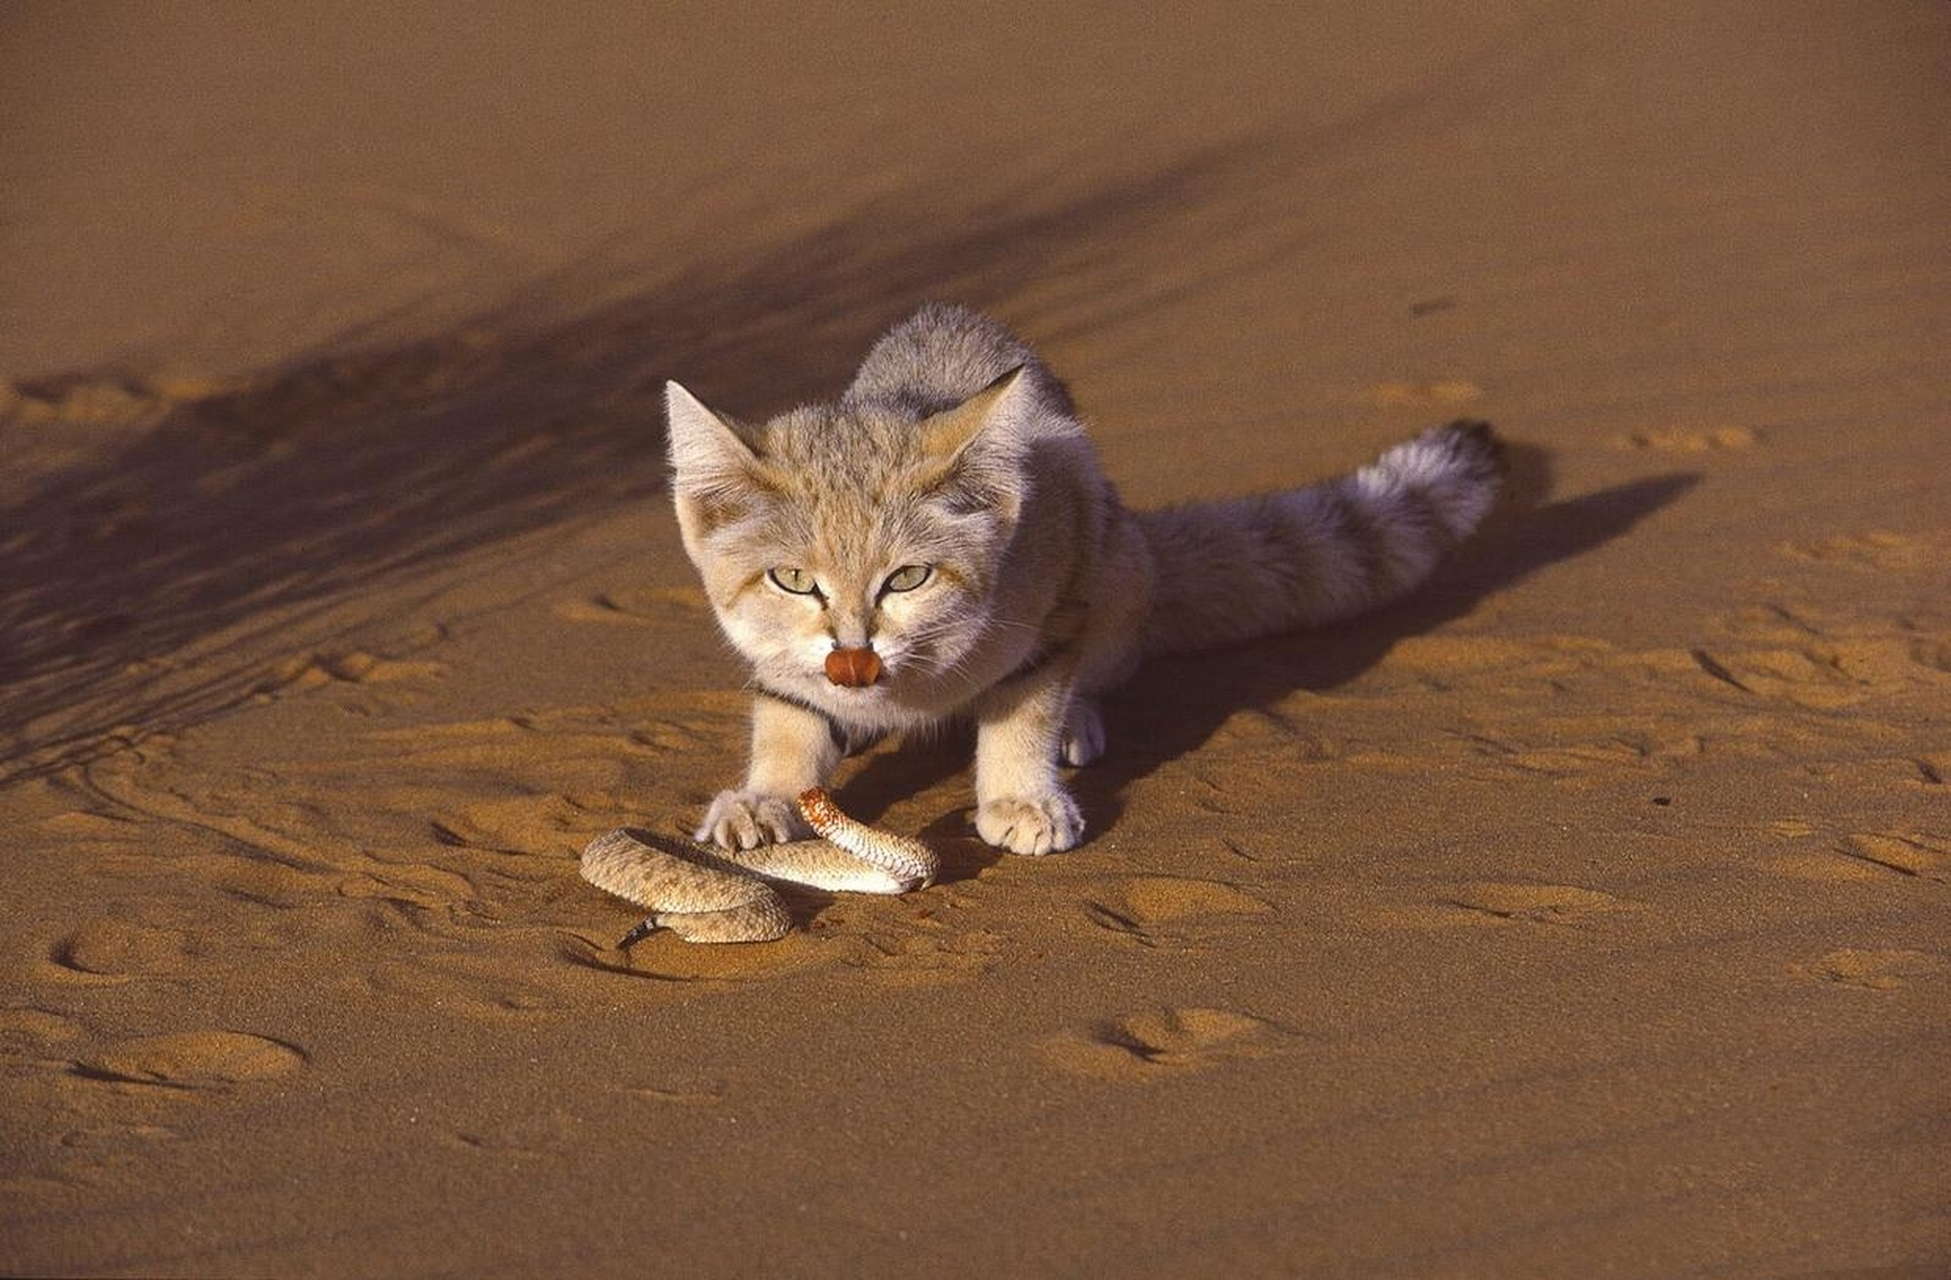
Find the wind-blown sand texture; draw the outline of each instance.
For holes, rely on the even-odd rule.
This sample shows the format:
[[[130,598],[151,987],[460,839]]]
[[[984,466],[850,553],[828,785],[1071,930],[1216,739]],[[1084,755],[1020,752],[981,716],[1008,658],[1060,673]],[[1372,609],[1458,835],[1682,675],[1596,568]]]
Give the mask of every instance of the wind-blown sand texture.
[[[1939,3],[1615,5],[1190,6],[1132,14],[905,5],[874,21],[816,0],[758,18],[658,5],[577,11],[13,5],[0,18],[0,803],[8,884],[0,1008],[0,1272],[214,1275],[485,1274],[1944,1276],[1951,1258],[1951,510],[1944,450],[1951,421],[1951,11]],[[613,945],[639,914],[581,882],[575,851],[615,826],[685,832],[743,763],[744,697],[679,546],[662,485],[660,379],[754,416],[840,387],[874,333],[928,296],[993,310],[1067,376],[1134,507],[1314,480],[1460,413],[1491,420],[1516,446],[1518,500],[1422,595],[1356,626],[1157,665],[1108,710],[1111,754],[1075,779],[1092,836],[1063,857],[1012,859],[971,839],[966,741],[867,754],[835,781],[840,804],[943,853],[941,882],[906,898],[788,894],[796,931],[766,946]]]

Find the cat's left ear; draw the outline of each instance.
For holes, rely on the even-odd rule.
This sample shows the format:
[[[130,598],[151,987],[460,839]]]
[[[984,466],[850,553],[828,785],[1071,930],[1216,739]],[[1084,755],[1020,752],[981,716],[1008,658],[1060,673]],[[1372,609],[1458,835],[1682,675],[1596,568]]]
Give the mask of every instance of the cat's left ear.
[[[985,512],[1011,526],[1018,517],[1028,487],[1023,465],[1030,434],[1024,429],[1028,416],[1036,412],[1035,387],[1025,368],[1018,366],[960,404],[919,423],[920,434],[934,472],[928,491],[950,509],[965,513]]]
[[[1019,366],[1002,375],[960,404],[929,417],[920,424],[921,437],[930,454],[947,466],[953,464],[980,439],[1008,436],[1010,424],[1029,407],[1032,390],[1025,366]]]

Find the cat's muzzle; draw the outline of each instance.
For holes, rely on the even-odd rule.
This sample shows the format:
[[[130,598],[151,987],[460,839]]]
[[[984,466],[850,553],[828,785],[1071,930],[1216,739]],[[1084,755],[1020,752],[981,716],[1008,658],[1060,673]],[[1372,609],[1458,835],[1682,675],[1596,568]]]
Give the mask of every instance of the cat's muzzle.
[[[847,687],[865,687],[873,685],[879,680],[883,669],[881,661],[872,648],[835,648],[825,658],[825,672],[831,683]]]

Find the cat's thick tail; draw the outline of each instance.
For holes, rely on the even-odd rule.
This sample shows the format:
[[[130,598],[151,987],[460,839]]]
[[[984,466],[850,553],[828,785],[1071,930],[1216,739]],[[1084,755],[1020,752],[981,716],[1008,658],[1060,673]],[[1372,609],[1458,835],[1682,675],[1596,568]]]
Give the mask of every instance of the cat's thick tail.
[[[1426,579],[1444,554],[1473,532],[1498,499],[1504,476],[1503,446],[1485,422],[1456,421],[1396,446],[1354,473],[1305,488],[1136,513],[1156,564],[1156,588],[1144,648],[1150,654],[1196,652],[1289,630],[1337,622],[1407,594]]]

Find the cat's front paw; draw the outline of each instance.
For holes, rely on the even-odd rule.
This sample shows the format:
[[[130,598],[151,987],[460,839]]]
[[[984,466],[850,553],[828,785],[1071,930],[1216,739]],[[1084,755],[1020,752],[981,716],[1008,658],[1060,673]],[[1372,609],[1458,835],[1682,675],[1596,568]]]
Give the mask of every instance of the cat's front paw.
[[[811,837],[812,833],[791,797],[759,792],[727,789],[715,798],[694,838],[701,843],[714,843],[726,849],[751,849],[770,842],[787,842]]]
[[[1082,814],[1075,801],[1062,790],[1052,790],[1032,795],[999,797],[979,803],[976,816],[977,832],[987,843],[1022,855],[1040,855],[1068,850],[1078,844],[1084,829]]]

